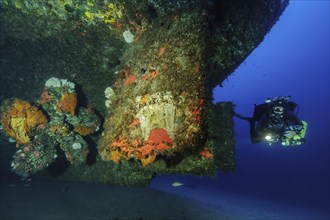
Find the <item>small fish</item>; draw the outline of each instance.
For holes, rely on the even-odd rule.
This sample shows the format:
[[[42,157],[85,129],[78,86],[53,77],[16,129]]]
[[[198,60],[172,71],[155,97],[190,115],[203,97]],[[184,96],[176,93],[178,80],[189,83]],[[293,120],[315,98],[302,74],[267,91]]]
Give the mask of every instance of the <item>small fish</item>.
[[[171,184],[173,185],[171,186],[178,187],[183,185],[183,183],[179,182],[175,182]]]
[[[15,187],[17,185],[15,184],[8,184],[9,187]]]

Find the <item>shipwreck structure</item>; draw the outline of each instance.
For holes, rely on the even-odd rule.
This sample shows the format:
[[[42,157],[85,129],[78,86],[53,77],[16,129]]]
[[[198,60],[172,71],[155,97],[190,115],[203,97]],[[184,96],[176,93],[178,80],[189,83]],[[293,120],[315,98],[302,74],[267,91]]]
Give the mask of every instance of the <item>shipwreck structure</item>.
[[[59,178],[124,185],[147,185],[156,173],[177,174],[214,175],[218,169],[228,173],[235,170],[235,152],[233,126],[233,103],[212,103],[212,91],[215,86],[220,85],[247,56],[257,47],[288,5],[288,1],[274,0],[215,0],[211,1],[189,0],[176,1],[172,0],[129,0],[123,1],[89,0],[83,1],[69,0],[46,2],[41,1],[7,0],[0,0],[1,19],[0,46],[1,55],[0,64],[0,106],[11,102],[2,100],[14,97],[36,104],[37,112],[46,118],[43,122],[45,129],[39,126],[37,131],[29,131],[30,136],[26,136],[26,144],[33,146],[32,142],[39,136],[38,145],[42,142],[40,134],[53,147],[70,146],[58,151],[52,162],[48,156],[44,171],[35,175],[51,175]],[[61,101],[61,93],[50,87],[44,87],[46,80],[56,77],[76,84],[75,91],[70,92],[75,95],[75,105],[63,115],[64,105],[58,106]],[[75,135],[77,130],[83,133],[79,143],[83,143],[86,157],[80,156],[78,161],[68,158],[67,152],[73,152],[69,148],[75,144],[66,136]],[[2,127],[3,133],[11,132],[13,138],[27,134],[22,126],[17,130],[13,129],[8,121],[15,121],[7,114],[8,107],[2,107],[0,118],[7,125]],[[11,158],[17,149],[13,146],[6,145],[1,151],[1,166],[9,168]],[[61,125],[66,125],[60,134],[49,134],[51,126],[48,121],[56,120]],[[80,125],[92,110],[93,116],[89,116],[90,131],[86,133]],[[77,111],[75,106],[85,109],[78,122],[74,123],[72,118]],[[100,122],[94,113],[104,122],[98,130]],[[29,175],[23,164],[17,164]],[[16,146],[21,150],[18,141]]]

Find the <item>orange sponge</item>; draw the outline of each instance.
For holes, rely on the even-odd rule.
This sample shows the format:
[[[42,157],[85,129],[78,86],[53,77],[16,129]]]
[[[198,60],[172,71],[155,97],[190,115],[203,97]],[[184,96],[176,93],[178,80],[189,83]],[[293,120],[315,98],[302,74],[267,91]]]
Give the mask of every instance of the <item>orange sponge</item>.
[[[30,141],[29,134],[32,129],[40,126],[44,126],[47,121],[46,117],[41,110],[34,106],[31,106],[29,102],[18,99],[13,100],[5,101],[0,111],[0,121],[7,135],[15,139],[18,144],[24,144]]]

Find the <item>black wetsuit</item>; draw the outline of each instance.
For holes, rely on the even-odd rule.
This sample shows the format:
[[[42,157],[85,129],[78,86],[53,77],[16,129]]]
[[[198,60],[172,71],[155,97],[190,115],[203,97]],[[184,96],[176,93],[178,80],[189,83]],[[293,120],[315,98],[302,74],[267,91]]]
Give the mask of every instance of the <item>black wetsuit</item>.
[[[293,102],[282,102],[280,107],[283,107],[283,114],[279,115],[275,115],[273,111],[273,106],[278,106],[276,100],[275,102],[265,103],[255,106],[253,117],[248,119],[250,123],[250,137],[252,143],[257,143],[263,140],[268,133],[275,135],[278,135],[279,140],[281,138],[288,127],[293,126],[303,126],[301,121],[294,112],[294,111],[297,106],[297,104]]]

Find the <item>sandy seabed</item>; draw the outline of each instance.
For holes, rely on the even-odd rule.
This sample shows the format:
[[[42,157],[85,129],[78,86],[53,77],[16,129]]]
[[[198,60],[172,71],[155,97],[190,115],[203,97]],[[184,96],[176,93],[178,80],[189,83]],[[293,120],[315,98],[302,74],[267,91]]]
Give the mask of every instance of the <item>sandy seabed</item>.
[[[121,187],[108,185],[46,180],[32,177],[30,181],[23,181],[17,176],[10,172],[10,158],[5,153],[14,146],[2,144],[0,150],[1,159],[0,164],[0,220],[126,220],[196,220],[305,220],[330,220],[330,209],[326,207],[325,212],[316,211],[303,207],[289,205],[282,202],[275,202],[269,197],[263,199],[254,195],[248,195],[237,190],[242,184],[232,186],[232,182],[218,186],[214,181],[203,178],[192,179],[185,176],[164,176],[160,175],[155,178],[149,187]],[[184,185],[177,187],[171,186],[174,181],[180,181]]]
[[[72,182],[64,182],[40,180],[24,181],[8,179],[2,175],[1,186],[0,220],[67,220],[71,219],[82,220],[101,220],[139,219],[143,220],[150,219],[229,219],[215,210],[211,210],[195,201],[149,188],[118,187],[116,186],[91,184]]]
[[[282,219],[295,220],[306,219],[316,220],[320,219],[324,220],[329,219],[330,214],[324,213],[316,213],[294,208],[283,207],[255,199],[247,198],[224,192],[213,193],[208,191],[185,185],[178,187],[171,186],[170,182],[162,181],[162,184],[154,183],[149,187],[144,188],[130,187],[122,187],[107,185],[79,183],[80,182],[65,182],[34,179],[30,181],[22,181],[17,178],[13,178],[8,176],[1,176],[0,201],[0,220],[7,220],[110,220],[133,219],[139,220],[158,219],[212,220],[269,219]]]

